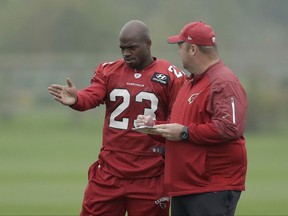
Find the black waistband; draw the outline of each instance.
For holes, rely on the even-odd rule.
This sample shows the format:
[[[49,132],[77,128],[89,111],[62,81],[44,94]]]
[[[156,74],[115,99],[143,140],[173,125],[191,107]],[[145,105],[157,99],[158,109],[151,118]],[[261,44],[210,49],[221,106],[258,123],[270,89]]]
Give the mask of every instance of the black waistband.
[[[161,154],[162,155],[166,154],[165,153],[165,148],[163,147],[152,147],[152,152]]]
[[[106,150],[110,151],[121,152],[130,154],[141,155],[151,156],[155,155],[152,153],[160,154],[164,156],[165,152],[165,151],[164,147],[153,147],[152,146],[151,151],[139,152],[135,152],[127,150],[125,150],[109,146],[104,146],[106,147],[102,147],[101,150]]]

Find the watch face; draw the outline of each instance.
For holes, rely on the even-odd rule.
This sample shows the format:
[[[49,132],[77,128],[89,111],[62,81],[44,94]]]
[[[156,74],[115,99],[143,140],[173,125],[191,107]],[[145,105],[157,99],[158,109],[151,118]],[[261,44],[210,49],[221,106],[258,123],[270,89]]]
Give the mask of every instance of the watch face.
[[[181,138],[183,139],[187,139],[188,137],[188,133],[184,131],[182,132],[181,133]]]
[[[189,133],[188,132],[188,128],[186,127],[184,127],[181,132],[180,134],[180,138],[183,140],[184,140],[188,139]]]

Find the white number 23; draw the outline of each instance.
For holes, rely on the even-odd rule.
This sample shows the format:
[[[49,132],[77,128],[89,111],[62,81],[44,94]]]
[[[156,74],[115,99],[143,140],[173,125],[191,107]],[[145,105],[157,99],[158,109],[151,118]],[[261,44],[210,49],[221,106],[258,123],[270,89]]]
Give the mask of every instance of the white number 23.
[[[116,101],[117,97],[121,97],[123,100],[121,104],[111,113],[109,127],[111,127],[119,129],[127,129],[128,127],[129,121],[129,117],[122,118],[121,120],[116,120],[117,116],[118,116],[126,110],[130,106],[131,96],[128,90],[126,89],[114,89],[110,94],[109,96],[111,101]],[[135,101],[140,103],[144,100],[149,100],[151,105],[149,108],[144,108],[144,111],[143,115],[149,115],[153,117],[154,120],[156,117],[155,111],[157,110],[158,106],[158,98],[153,93],[149,92],[140,92],[135,96]],[[134,125],[135,128],[135,119],[133,123]]]

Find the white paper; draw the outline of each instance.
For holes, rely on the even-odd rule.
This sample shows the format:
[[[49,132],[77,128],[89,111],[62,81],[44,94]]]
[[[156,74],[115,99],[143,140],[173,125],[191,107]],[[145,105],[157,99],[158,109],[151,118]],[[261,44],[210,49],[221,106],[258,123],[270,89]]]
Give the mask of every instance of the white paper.
[[[148,134],[158,134],[158,133],[154,131],[157,129],[151,126],[140,126],[136,128],[132,128],[132,130],[143,133]]]

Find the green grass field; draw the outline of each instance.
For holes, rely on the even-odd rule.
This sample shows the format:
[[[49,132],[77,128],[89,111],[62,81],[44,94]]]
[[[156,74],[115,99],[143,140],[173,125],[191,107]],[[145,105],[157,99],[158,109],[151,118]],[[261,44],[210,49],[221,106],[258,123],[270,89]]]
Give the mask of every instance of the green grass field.
[[[26,115],[7,121],[1,120],[0,125],[0,215],[44,215],[79,215],[83,194],[87,181],[87,172],[89,165],[97,159],[101,139],[103,115],[93,111],[84,114],[65,111],[66,115],[57,112],[49,115]],[[288,138],[286,134],[279,135],[257,134],[259,135],[247,134],[247,141],[249,165],[247,180],[247,190],[243,193],[237,209],[237,215],[288,215],[288,168],[287,164]]]

